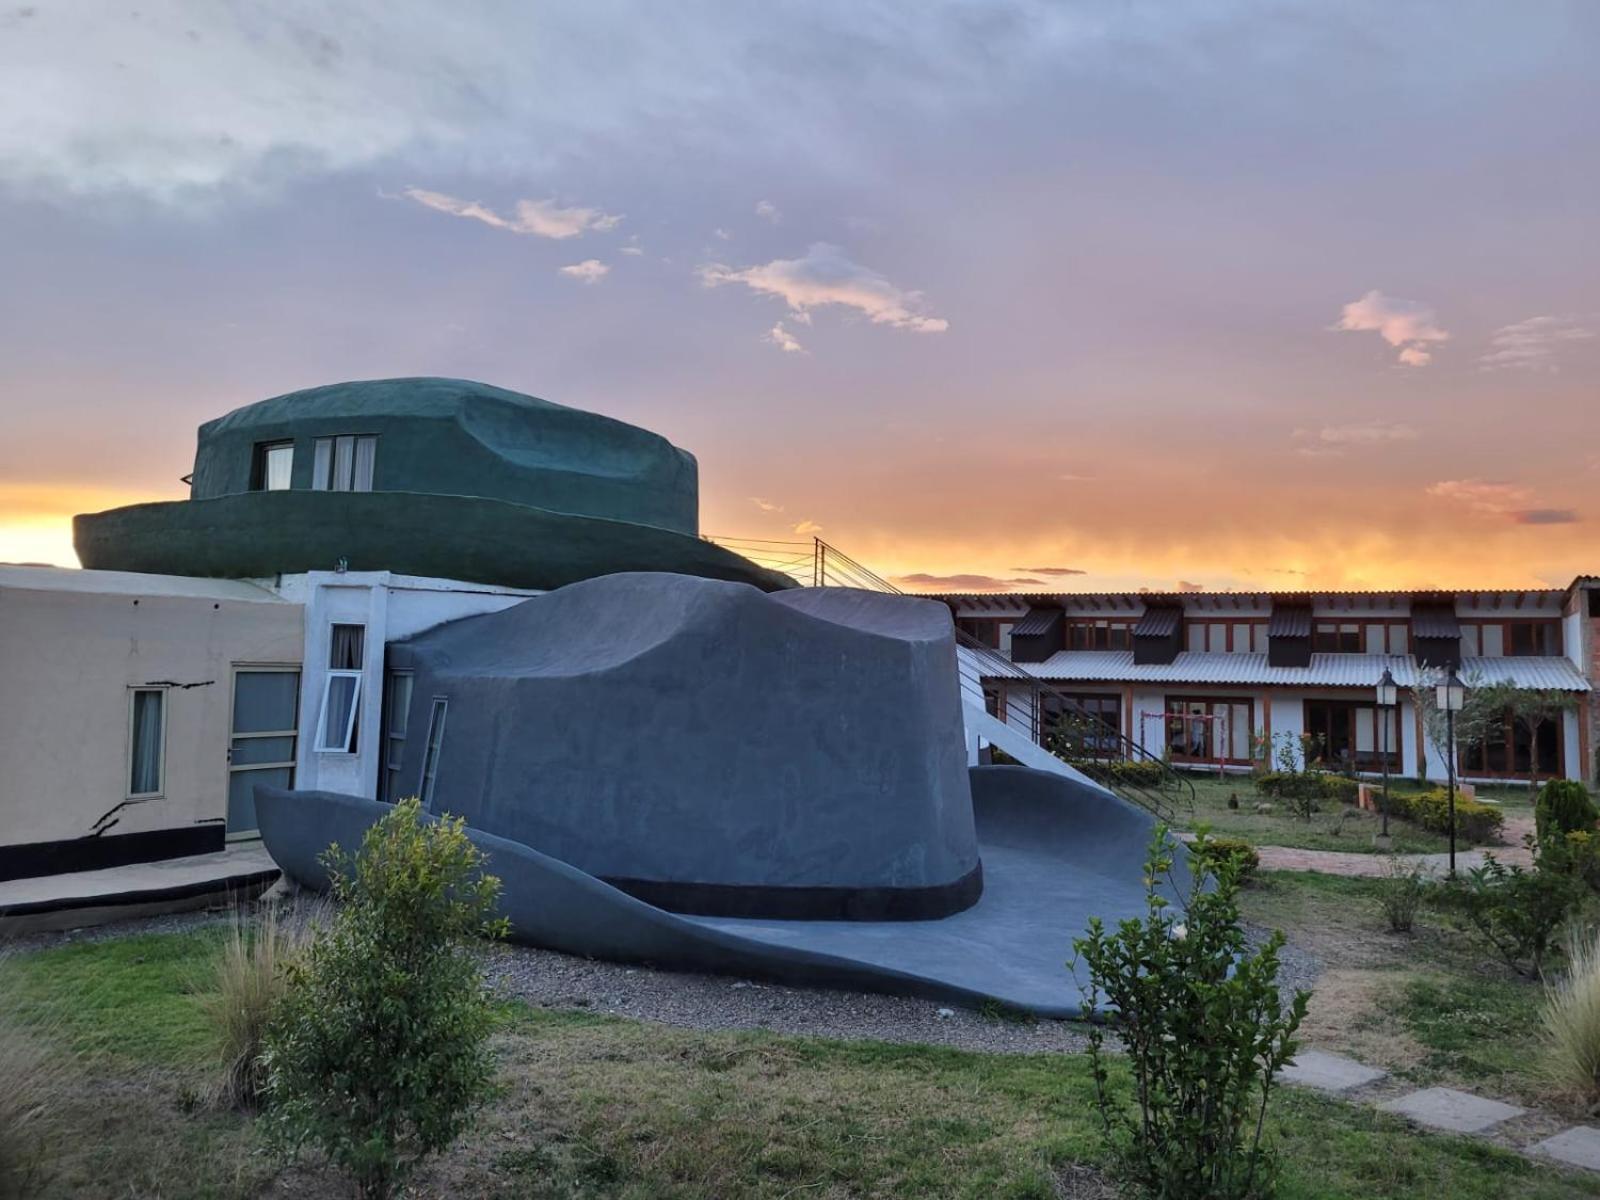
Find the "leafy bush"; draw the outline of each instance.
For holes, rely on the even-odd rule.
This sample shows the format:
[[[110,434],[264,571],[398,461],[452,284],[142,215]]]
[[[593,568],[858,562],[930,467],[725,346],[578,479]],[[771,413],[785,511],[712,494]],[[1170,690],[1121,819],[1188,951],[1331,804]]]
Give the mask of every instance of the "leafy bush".
[[[268,1132],[275,1144],[292,1154],[309,1142],[354,1176],[359,1196],[386,1198],[424,1156],[449,1146],[487,1092],[494,1068],[487,1044],[493,1013],[483,987],[475,939],[504,933],[505,922],[492,920],[500,880],[483,872],[484,855],[469,839],[461,820],[424,818],[416,799],[404,800],[369,830],[353,862],[334,846],[324,857],[341,907],[330,927],[319,930],[300,960],[287,967],[287,987],[266,1041]]]
[[[1355,780],[1321,771],[1310,770],[1291,772],[1272,772],[1256,775],[1254,782],[1257,790],[1266,795],[1285,801],[1299,815],[1306,819],[1321,808],[1320,802],[1355,803],[1357,796],[1358,786]]]
[[[1450,902],[1516,973],[1531,977],[1541,976],[1546,959],[1556,947],[1556,934],[1584,899],[1584,884],[1571,871],[1565,857],[1554,850],[1539,855],[1532,870],[1502,864],[1491,854],[1486,854],[1484,866],[1468,872],[1447,894]]]
[[[1553,982],[1546,982],[1539,1017],[1544,1037],[1544,1064],[1550,1080],[1580,1097],[1593,1110],[1600,1105],[1600,933],[1589,929],[1582,933],[1570,932],[1567,943],[1568,970]]]
[[[1133,786],[1154,788],[1163,786],[1169,781],[1170,769],[1158,760],[1148,759],[1144,760],[1073,761],[1084,773],[1101,782],[1113,785],[1122,784]]]
[[[1539,840],[1543,842],[1551,831],[1566,833],[1594,830],[1600,814],[1586,787],[1577,780],[1554,780],[1545,784],[1539,791],[1535,805],[1536,828]]]
[[[1390,792],[1390,814],[1410,820],[1431,832],[1449,833],[1449,792],[1444,788],[1436,788],[1420,793]],[[1505,814],[1499,807],[1482,803],[1458,793],[1455,800],[1457,837],[1470,843],[1485,844],[1499,841]]]
[[[1433,886],[1419,865],[1391,855],[1386,862],[1377,887],[1378,900],[1392,932],[1410,932],[1413,927],[1415,915]]]
[[[1239,1200],[1271,1193],[1271,1161],[1259,1142],[1275,1076],[1299,1048],[1293,1037],[1305,1014],[1309,993],[1300,991],[1286,1008],[1276,983],[1283,935],[1276,932],[1256,953],[1249,953],[1237,906],[1237,872],[1234,859],[1215,860],[1202,834],[1191,861],[1195,876],[1181,915],[1173,913],[1161,887],[1171,881],[1176,845],[1163,826],[1152,841],[1146,864],[1146,916],[1121,922],[1114,934],[1092,918],[1087,936],[1075,939],[1076,960],[1089,969],[1082,999],[1086,1015],[1114,1011],[1116,1036],[1126,1051],[1133,1078],[1132,1104],[1111,1092],[1102,1024],[1090,1025],[1091,1071],[1104,1135],[1123,1172],[1144,1194],[1169,1200]]]
[[[1253,845],[1241,839],[1217,837],[1207,837],[1202,840],[1197,840],[1191,848],[1192,857],[1203,862],[1208,870],[1218,874],[1225,863],[1231,863],[1241,883],[1256,872],[1261,864],[1259,854]]]
[[[1600,892],[1600,838],[1595,833],[1585,830],[1566,833],[1559,846],[1559,852],[1571,873],[1585,882],[1592,890]],[[1543,844],[1552,849],[1558,849],[1549,839],[1545,839]]]
[[[226,1105],[246,1109],[256,1108],[266,1082],[262,1054],[267,1028],[286,987],[285,968],[304,947],[309,931],[305,921],[282,921],[276,908],[265,908],[252,923],[238,913],[214,965],[210,989],[201,996],[201,1008],[211,1028],[221,1071],[215,1090],[215,1100]]]

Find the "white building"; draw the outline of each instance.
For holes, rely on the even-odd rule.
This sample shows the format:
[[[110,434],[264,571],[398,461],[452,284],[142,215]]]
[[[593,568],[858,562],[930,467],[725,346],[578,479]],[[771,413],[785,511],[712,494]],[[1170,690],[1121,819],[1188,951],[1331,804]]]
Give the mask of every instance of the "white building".
[[[1501,681],[1572,696],[1569,709],[1533,730],[1508,717],[1482,744],[1461,750],[1462,776],[1482,780],[1593,776],[1596,714],[1591,694],[1600,657],[1600,581],[1581,578],[1565,589],[1439,592],[944,594],[960,628],[997,650],[1081,709],[1154,755],[1169,755],[1176,765],[1241,770],[1286,753],[1298,759],[1306,746],[1325,762],[1367,772],[1381,771],[1385,756],[1394,773],[1442,779],[1447,767],[1428,737],[1409,688],[1450,668],[1468,683]],[[995,673],[984,684],[991,713],[1011,721],[1032,722],[1032,685]],[[1386,668],[1400,688],[1400,705],[1385,718],[1376,704],[1375,687]]]

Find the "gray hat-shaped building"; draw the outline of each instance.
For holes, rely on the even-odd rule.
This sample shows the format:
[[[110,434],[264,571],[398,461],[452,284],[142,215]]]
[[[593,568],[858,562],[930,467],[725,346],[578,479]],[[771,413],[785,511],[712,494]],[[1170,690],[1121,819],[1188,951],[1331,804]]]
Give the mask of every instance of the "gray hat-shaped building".
[[[389,667],[411,677],[400,791],[418,791],[429,810],[463,816],[471,827],[536,849],[663,909],[713,916],[870,920],[936,919],[969,907],[982,891],[950,617],[942,605],[844,589],[800,589],[768,595],[748,586],[675,575],[626,574],[582,583],[493,614],[457,621],[390,648]]]

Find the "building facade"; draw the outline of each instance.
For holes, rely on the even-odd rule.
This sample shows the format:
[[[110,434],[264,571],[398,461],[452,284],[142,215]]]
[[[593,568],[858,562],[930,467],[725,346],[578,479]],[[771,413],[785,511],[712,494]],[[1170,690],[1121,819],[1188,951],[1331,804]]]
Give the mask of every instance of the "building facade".
[[[1594,779],[1598,715],[1591,691],[1600,674],[1600,580],[1584,577],[1564,589],[1427,592],[943,594],[959,627],[1019,665],[1019,673],[1044,682],[1077,710],[1180,766],[1235,771],[1313,760],[1342,769],[1442,778],[1447,766],[1412,691],[1451,669],[1470,685],[1504,683],[1561,696],[1547,719],[1529,723],[1506,714],[1477,745],[1460,748],[1460,776],[1476,780]],[[1038,702],[1030,680],[995,675],[983,683],[989,709],[1004,720],[1034,722],[1033,704],[1059,708],[1061,701],[1047,694]],[[1380,710],[1374,690],[1386,669],[1400,689],[1398,706]]]

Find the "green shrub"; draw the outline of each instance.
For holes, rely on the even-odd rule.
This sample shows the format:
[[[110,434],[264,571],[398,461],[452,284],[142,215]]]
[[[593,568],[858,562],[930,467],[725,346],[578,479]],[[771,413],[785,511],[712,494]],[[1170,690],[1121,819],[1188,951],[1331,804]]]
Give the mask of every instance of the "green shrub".
[[[1503,865],[1491,854],[1486,854],[1484,866],[1470,871],[1445,892],[1449,902],[1517,974],[1539,978],[1547,959],[1556,946],[1556,934],[1584,899],[1584,883],[1573,874],[1563,854],[1539,854],[1532,869]]]
[[[1448,833],[1450,829],[1449,808],[1449,794],[1446,788],[1436,788],[1420,793],[1390,792],[1390,814],[1407,819],[1430,831]],[[1472,844],[1485,844],[1499,841],[1505,814],[1499,807],[1474,800],[1458,793],[1455,799],[1457,837]]]
[[[1541,843],[1552,829],[1564,833],[1594,830],[1600,813],[1584,785],[1576,780],[1554,780],[1545,784],[1538,793],[1535,805],[1536,830]]]
[[[1600,837],[1591,831],[1582,830],[1567,833],[1562,840],[1559,849],[1560,856],[1564,858],[1570,872],[1595,891],[1600,892]],[[1549,839],[1545,839],[1546,854],[1555,848]]]
[[[1105,1139],[1121,1170],[1143,1194],[1165,1200],[1240,1200],[1272,1193],[1271,1160],[1260,1144],[1262,1124],[1276,1075],[1298,1049],[1294,1036],[1305,1014],[1309,993],[1299,992],[1286,1007],[1277,985],[1281,931],[1250,954],[1237,906],[1237,870],[1231,858],[1216,866],[1203,834],[1195,844],[1193,885],[1179,915],[1161,892],[1171,880],[1176,845],[1164,827],[1157,830],[1146,863],[1146,916],[1121,922],[1114,934],[1092,918],[1087,936],[1073,940],[1077,958],[1089,971],[1082,998],[1086,1016],[1114,1011],[1115,1033],[1125,1050],[1134,1081],[1132,1102],[1111,1091],[1102,1023],[1089,1026],[1091,1069]]]
[[[1352,805],[1357,802],[1359,790],[1359,782],[1354,778],[1340,775],[1324,774],[1321,778],[1325,796],[1332,801]]]
[[[265,908],[253,922],[236,913],[228,938],[217,954],[210,988],[201,997],[200,1004],[213,1035],[220,1071],[214,1098],[223,1104],[248,1110],[256,1108],[266,1082],[262,1056],[266,1031],[285,990],[287,965],[304,947],[310,931],[305,921],[282,921],[276,908]]]
[[[359,1196],[387,1197],[423,1157],[446,1148],[463,1130],[471,1110],[487,1095],[494,1067],[487,1043],[493,1012],[484,988],[475,940],[504,933],[504,922],[492,920],[500,882],[483,871],[484,855],[469,839],[461,820],[428,820],[415,799],[403,801],[369,830],[353,863],[334,846],[325,857],[340,907],[330,927],[318,931],[300,961],[288,965],[286,990],[266,1041],[268,1134],[275,1145],[293,1154],[309,1142],[354,1176]]]
[[[1600,1102],[1600,933],[1570,931],[1567,943],[1568,970],[1554,981],[1546,983],[1539,1016],[1544,1039],[1544,1066],[1551,1081],[1580,1098],[1592,1111]]]
[[[1191,857],[1204,862],[1205,868],[1213,873],[1220,872],[1224,863],[1232,863],[1240,883],[1258,871],[1260,864],[1259,854],[1253,845],[1241,839],[1218,837],[1208,837],[1196,841],[1191,847]]]
[[[1072,760],[1083,773],[1096,780],[1110,785],[1125,784],[1130,786],[1156,788],[1168,782],[1170,770],[1157,760],[1114,760],[1108,761]]]
[[[1420,866],[1392,855],[1386,862],[1378,881],[1377,892],[1379,903],[1392,932],[1410,932],[1413,927],[1415,915],[1433,886]]]

